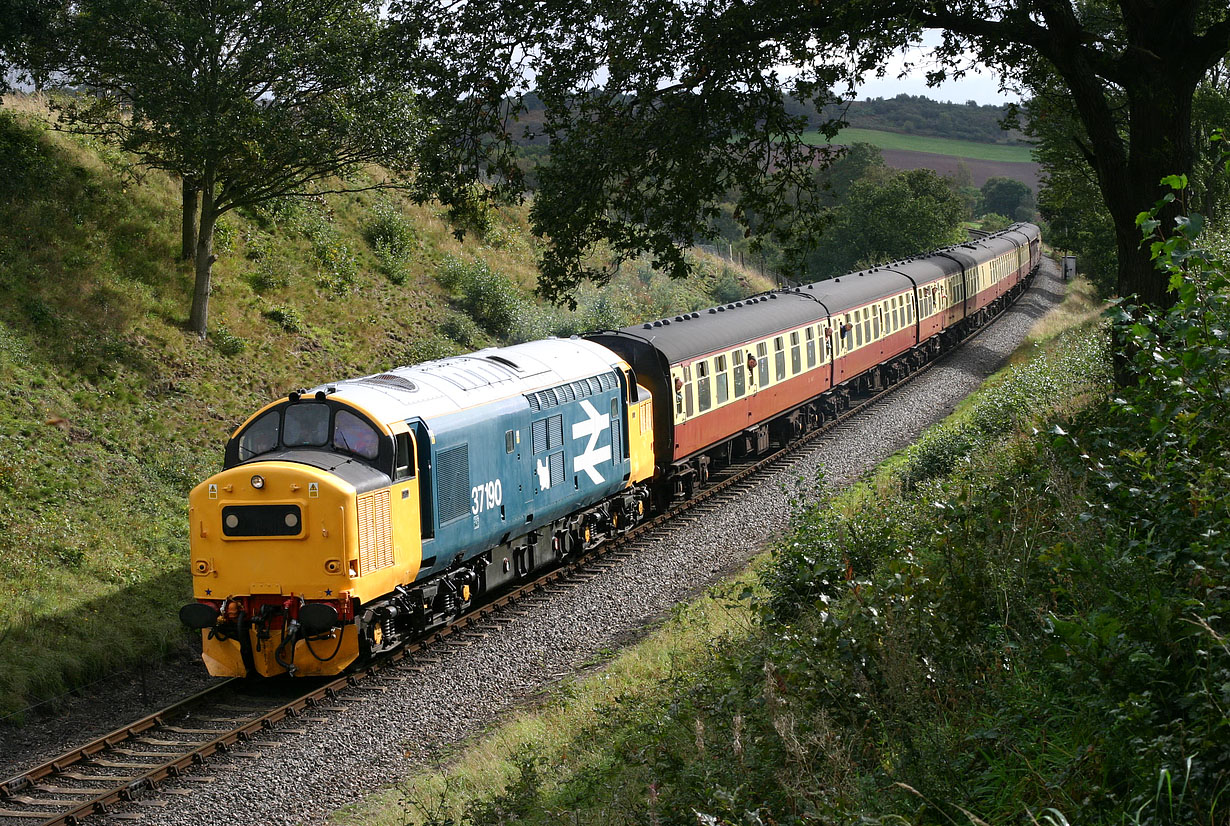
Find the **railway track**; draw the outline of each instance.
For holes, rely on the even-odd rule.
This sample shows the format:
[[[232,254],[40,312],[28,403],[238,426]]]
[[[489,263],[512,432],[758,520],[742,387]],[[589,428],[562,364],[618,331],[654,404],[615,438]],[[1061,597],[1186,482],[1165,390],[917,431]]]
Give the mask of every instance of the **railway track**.
[[[738,498],[761,474],[787,469],[805,456],[807,445],[824,436],[839,433],[846,423],[913,381],[993,325],[994,318],[935,359],[881,391],[858,398],[845,412],[786,446],[755,461],[726,468],[692,498],[566,562],[534,580],[502,594],[450,624],[353,673],[334,679],[293,681],[297,690],[289,701],[243,691],[245,680],[229,679],[0,783],[0,824],[79,825],[92,816],[109,814],[115,819],[143,819],[144,811],[114,814],[112,808],[130,803],[155,808],[162,794],[189,793],[167,785],[213,781],[199,770],[214,755],[260,758],[259,746],[276,744],[276,733],[299,734],[304,724],[328,722],[327,714],[369,691],[386,691],[411,679],[416,665],[435,662],[442,646],[465,645],[514,619],[515,615],[559,590],[570,590],[638,553],[637,542],[655,540],[666,526],[687,526]],[[1027,292],[1032,279],[1000,314]]]

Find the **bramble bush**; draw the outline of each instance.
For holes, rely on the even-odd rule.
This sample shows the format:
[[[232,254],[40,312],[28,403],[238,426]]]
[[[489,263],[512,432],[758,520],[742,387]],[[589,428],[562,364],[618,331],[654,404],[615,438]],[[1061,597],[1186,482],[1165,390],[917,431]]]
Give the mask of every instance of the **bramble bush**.
[[[395,205],[384,199],[374,206],[372,218],[363,226],[363,237],[372,247],[380,263],[381,270],[390,281],[396,284],[404,284],[409,276],[409,261],[414,252],[422,247],[415,235],[414,229]]]

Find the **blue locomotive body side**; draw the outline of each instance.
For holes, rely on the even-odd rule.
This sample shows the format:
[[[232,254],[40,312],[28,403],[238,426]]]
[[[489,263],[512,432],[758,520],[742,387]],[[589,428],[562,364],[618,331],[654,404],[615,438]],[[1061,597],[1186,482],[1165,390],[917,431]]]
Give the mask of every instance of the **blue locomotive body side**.
[[[549,388],[499,400],[422,421],[430,438],[430,507],[432,524],[423,541],[423,561],[417,580],[427,579],[458,561],[467,561],[491,548],[603,500],[625,487],[631,467],[623,437],[626,401],[614,370]]]

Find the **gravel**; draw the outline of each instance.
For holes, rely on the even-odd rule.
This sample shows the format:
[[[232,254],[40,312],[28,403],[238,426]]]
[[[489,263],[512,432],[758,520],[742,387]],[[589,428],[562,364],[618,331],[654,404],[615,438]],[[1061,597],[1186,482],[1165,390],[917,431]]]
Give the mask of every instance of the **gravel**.
[[[789,509],[782,489],[824,473],[828,486],[843,486],[914,440],[924,428],[945,416],[1019,345],[1030,328],[1063,295],[1054,264],[1046,259],[1030,293],[982,335],[876,406],[812,445],[806,455],[701,522],[689,518],[644,546],[644,551],[571,590],[560,591],[483,637],[440,648],[438,663],[426,663],[384,692],[357,691],[345,698],[344,710],[327,713],[328,722],[294,722],[305,734],[278,733],[244,747],[262,756],[214,758],[199,772],[215,778],[213,783],[184,782],[185,795],[168,795],[165,808],[144,810],[144,821],[172,826],[198,826],[203,822],[255,824],[323,824],[331,812],[422,767],[450,746],[515,712],[525,698],[603,652],[627,643],[679,601],[740,566],[788,527]],[[100,817],[92,823],[122,822]]]

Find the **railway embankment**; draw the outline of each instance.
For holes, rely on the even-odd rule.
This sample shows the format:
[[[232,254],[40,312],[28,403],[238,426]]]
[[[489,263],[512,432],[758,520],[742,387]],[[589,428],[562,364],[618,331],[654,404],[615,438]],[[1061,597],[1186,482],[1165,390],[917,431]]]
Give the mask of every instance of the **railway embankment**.
[[[825,456],[826,484],[779,488],[778,498],[792,501],[785,533],[746,572],[671,613],[645,640],[537,693],[535,703],[443,754],[387,792],[334,814],[332,824],[636,823],[950,822],[1224,823],[1229,741],[1224,708],[1230,653],[1227,637],[1227,387],[1225,268],[1220,264],[1153,333],[1138,327],[1132,381],[1114,390],[1110,379],[1108,318],[1078,294],[1041,321],[1007,367],[891,461],[865,442],[836,441],[879,466],[850,487],[850,457]],[[729,541],[731,523],[714,520],[709,541]],[[756,524],[742,510],[732,524]]]

